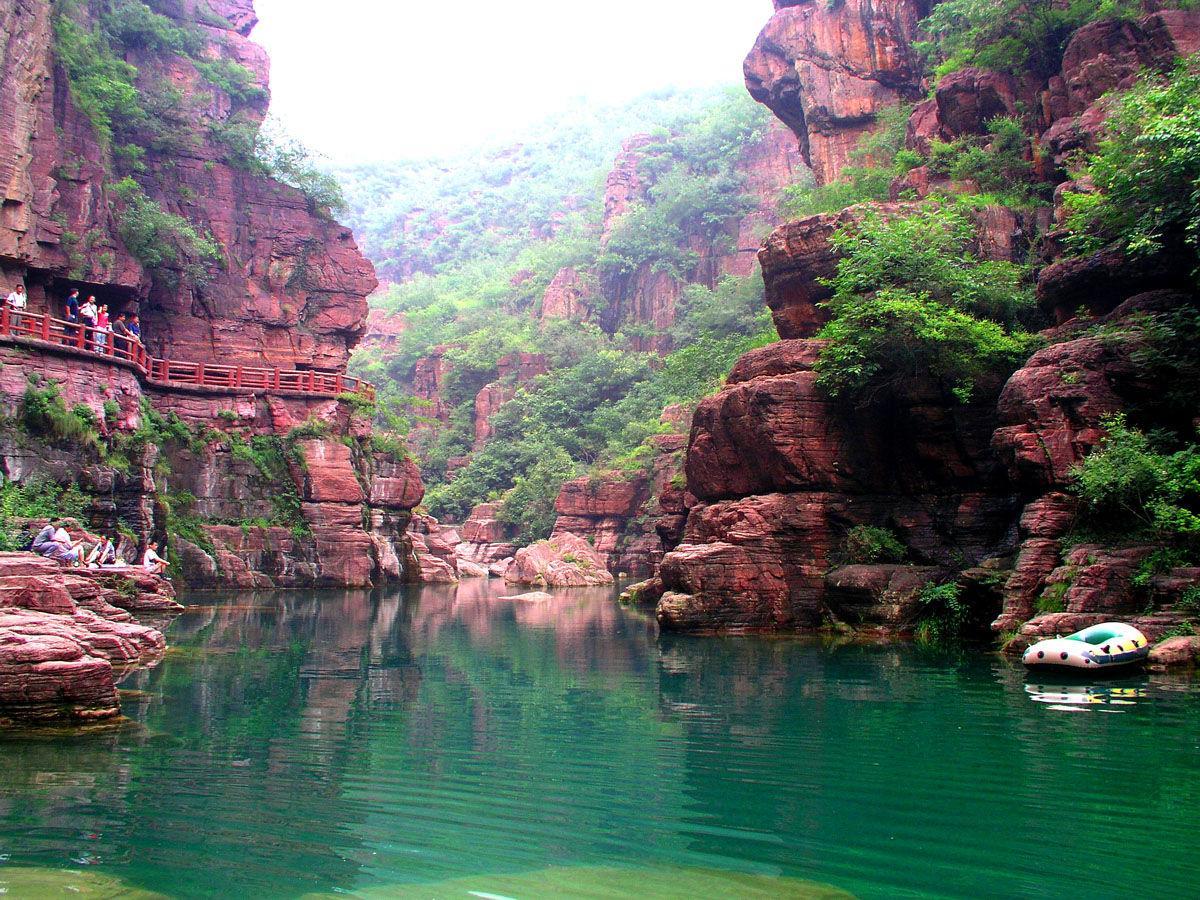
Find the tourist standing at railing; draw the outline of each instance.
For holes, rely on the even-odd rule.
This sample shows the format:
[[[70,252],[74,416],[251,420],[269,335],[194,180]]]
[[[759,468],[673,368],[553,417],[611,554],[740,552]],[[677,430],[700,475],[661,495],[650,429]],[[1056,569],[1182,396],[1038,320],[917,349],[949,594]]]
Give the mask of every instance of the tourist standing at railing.
[[[101,353],[105,352],[108,339],[111,328],[111,322],[107,304],[101,304],[98,310],[97,317],[96,349]]]
[[[111,330],[113,337],[113,346],[115,355],[124,359],[131,359],[129,335],[130,335],[126,321],[126,313],[120,312],[111,326]]]
[[[133,314],[130,318],[127,326],[130,334],[137,343],[143,344],[140,326],[139,314]]]
[[[64,326],[64,336],[69,339],[76,338],[78,334],[79,308],[79,289],[73,289],[69,294],[65,301],[65,312],[64,317],[66,322],[71,324]]]
[[[88,349],[96,349],[94,337],[96,327],[98,319],[98,309],[94,296],[89,296],[79,310],[79,317],[84,326],[86,326],[85,334]]]
[[[22,314],[27,307],[27,297],[23,283],[18,283],[13,291],[7,296],[6,301],[10,311],[10,328],[15,331],[21,328],[22,322]]]

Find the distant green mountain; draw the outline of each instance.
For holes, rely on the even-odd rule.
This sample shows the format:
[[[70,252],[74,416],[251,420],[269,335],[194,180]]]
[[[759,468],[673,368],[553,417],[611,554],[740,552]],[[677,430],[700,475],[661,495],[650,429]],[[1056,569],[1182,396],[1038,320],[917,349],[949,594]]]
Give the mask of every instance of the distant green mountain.
[[[622,105],[594,106],[581,105],[545,119],[519,141],[492,145],[481,135],[480,147],[454,157],[401,161],[339,169],[334,172],[344,188],[348,209],[345,217],[383,281],[400,281],[416,273],[433,274],[478,259],[509,261],[532,241],[549,236],[555,225],[574,213],[592,211],[601,197],[604,178],[622,142],[634,134],[671,129],[703,112],[728,95],[730,87],[654,92]]]

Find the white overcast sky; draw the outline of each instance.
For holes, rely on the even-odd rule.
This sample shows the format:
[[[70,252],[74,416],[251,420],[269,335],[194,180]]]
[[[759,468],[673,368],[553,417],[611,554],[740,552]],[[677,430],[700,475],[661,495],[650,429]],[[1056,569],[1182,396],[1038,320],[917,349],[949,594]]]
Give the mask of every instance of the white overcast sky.
[[[350,163],[441,154],[516,134],[520,126],[581,101],[619,102],[656,89],[741,82],[741,61],[773,11],[769,0],[422,0],[256,0],[260,23],[252,35],[272,57],[272,111],[291,133],[335,162]]]

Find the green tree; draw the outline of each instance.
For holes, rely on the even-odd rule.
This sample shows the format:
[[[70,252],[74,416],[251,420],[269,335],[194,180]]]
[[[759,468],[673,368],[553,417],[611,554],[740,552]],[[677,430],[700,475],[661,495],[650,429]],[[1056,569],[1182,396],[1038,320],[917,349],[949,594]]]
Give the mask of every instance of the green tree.
[[[1072,248],[1086,253],[1113,242],[1132,254],[1147,254],[1165,251],[1182,252],[1190,265],[1195,266],[1200,243],[1200,58],[1181,61],[1169,76],[1147,75],[1135,87],[1116,100],[1106,124],[1106,136],[1079,174],[1094,184],[1094,191],[1065,194]]]
[[[841,256],[835,276],[828,282],[835,293],[823,306],[832,317],[819,336],[829,341],[817,363],[818,383],[832,395],[869,400],[889,393],[914,377],[930,374],[964,403],[983,385],[999,387],[999,379],[1018,365],[1030,351],[1033,339],[1018,326],[1034,305],[1027,269],[1009,262],[980,259],[974,249],[975,231],[966,208],[929,201],[897,215],[883,215],[872,211],[839,230],[831,240]]]

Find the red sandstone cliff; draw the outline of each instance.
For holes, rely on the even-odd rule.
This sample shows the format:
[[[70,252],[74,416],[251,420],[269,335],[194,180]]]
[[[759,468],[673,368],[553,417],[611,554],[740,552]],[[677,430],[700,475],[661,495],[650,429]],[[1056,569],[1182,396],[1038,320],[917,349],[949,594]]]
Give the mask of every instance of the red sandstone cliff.
[[[169,98],[173,111],[162,115],[167,140],[148,141],[140,168],[114,159],[109,143],[74,105],[67,73],[55,55],[54,6],[46,0],[0,0],[4,53],[0,55],[0,279],[28,284],[31,310],[61,314],[61,298],[74,286],[117,309],[141,312],[149,351],[174,360],[341,372],[364,327],[367,294],[377,286],[373,271],[347,229],[328,218],[301,192],[233,160],[220,138],[229,125],[253,131],[266,113],[268,59],[248,37],[257,20],[250,0],[179,3],[173,23],[200,37],[201,49],[190,54],[126,50],[144,97]],[[373,449],[369,422],[333,394],[165,387],[84,351],[30,345],[0,347],[0,406],[10,418],[0,438],[0,470],[6,479],[75,483],[90,497],[89,518],[108,532],[125,527],[141,538],[171,536],[169,553],[193,583],[246,586],[365,585],[412,575],[415,567],[406,526],[424,491],[413,463]],[[107,440],[127,439],[145,426],[145,408],[179,421],[190,437],[164,439],[118,464],[96,449],[46,435],[21,433],[17,422],[28,375],[57,384],[66,404],[89,408]],[[217,242],[219,261],[190,259],[146,269],[124,246],[118,233],[123,201],[111,186],[130,170],[147,196]],[[254,82],[233,95],[210,81],[196,60],[241,65]],[[85,4],[69,14],[80,28],[89,28],[105,7]],[[278,438],[269,466],[247,449],[252,441]],[[189,541],[176,534],[181,514],[200,520]],[[301,425],[322,435],[306,441],[288,434]],[[295,497],[295,507],[281,517],[279,496]]]
[[[783,341],[743,357],[719,394],[702,402],[694,418],[687,456],[688,488],[700,501],[690,510],[682,543],[662,561],[660,580],[639,593],[656,601],[661,625],[684,630],[797,628],[839,621],[903,626],[912,622],[918,588],[929,581],[956,580],[979,613],[996,617],[995,630],[1014,629],[1035,615],[1037,598],[1053,591],[1065,610],[1025,623],[1016,646],[1039,635],[1070,631],[1115,615],[1131,618],[1154,639],[1179,617],[1168,606],[1200,573],[1180,568],[1153,579],[1154,602],[1165,611],[1139,616],[1146,599],[1134,589],[1133,575],[1152,547],[1066,544],[1075,520],[1069,473],[1102,438],[1104,416],[1152,401],[1157,387],[1139,372],[1136,316],[1195,302],[1188,276],[1162,259],[1137,264],[1111,251],[1044,267],[1038,293],[1044,309],[1065,322],[1082,306],[1126,338],[1104,341],[1075,320],[1043,334],[1048,344],[1009,379],[996,401],[962,407],[915,381],[889,407],[843,408],[830,403],[814,385],[822,300],[836,261],[828,237],[854,210],[782,225],[759,254],[770,306]],[[819,5],[781,2],[746,64],[749,90],[795,129],[820,181],[834,179],[881,107],[917,92],[909,40],[923,8],[917,3]],[[927,150],[929,140],[984,133],[988,119],[1024,109],[1034,138],[1058,159],[1073,149],[1092,146],[1104,119],[1103,93],[1128,84],[1144,66],[1162,68],[1200,46],[1200,15],[1170,10],[1126,23],[1099,22],[1078,30],[1067,48],[1061,72],[1040,83],[968,68],[942,80],[931,98],[917,105],[908,126],[909,147]],[[1050,208],[1024,217],[995,208],[976,214],[979,249],[984,256],[1012,258],[1029,235],[1052,226]],[[906,564],[842,565],[847,531],[857,524],[885,525],[900,536],[910,556]],[[924,195],[930,187],[926,173],[915,169],[902,186]]]
[[[921,63],[912,45],[918,23],[932,5],[926,0],[853,0],[832,4],[817,0],[775,0],[776,12],[759,37],[744,66],[747,87],[753,97],[768,106],[798,137],[804,158],[821,184],[833,180],[864,133],[872,130],[878,111],[901,100],[917,99],[921,94]]]
[[[45,308],[48,296],[59,302],[70,285],[96,292],[101,301],[142,312],[151,351],[183,360],[220,358],[223,362],[341,370],[363,330],[367,296],[377,284],[370,264],[358,251],[348,229],[311,211],[308,199],[293,188],[230,164],[213,134],[226,124],[257,125],[265,114],[268,62],[262,50],[247,38],[256,20],[249,0],[219,0],[208,5],[215,15],[200,16],[189,3],[184,21],[207,37],[206,58],[232,61],[252,72],[262,95],[238,100],[206,80],[187,56],[131,51],[129,61],[138,68],[138,85],[151,92],[165,85],[178,92],[177,108],[189,111],[188,137],[166,150],[148,149],[139,181],[149,196],[217,239],[222,257],[198,284],[171,271],[147,272],[122,245],[112,218],[114,163],[89,121],[72,103],[67,77],[55,56],[51,4],[45,0],[1,0],[0,15],[8,45],[0,71],[0,171],[5,210],[0,222],[0,270],[6,283],[21,277],[29,284],[32,308]]]
[[[604,312],[594,318],[609,332],[631,326],[635,333],[633,343],[637,349],[663,351],[672,346],[668,331],[675,322],[677,304],[686,285],[695,282],[711,288],[725,275],[747,276],[753,271],[758,247],[777,219],[777,206],[781,190],[796,181],[805,167],[794,135],[772,120],[757,140],[745,146],[734,170],[743,180],[745,194],[754,202],[749,211],[729,222],[715,240],[694,229],[684,235],[685,249],[695,254],[696,263],[680,279],[648,262],[631,273],[606,279],[599,287],[605,298]],[[639,136],[626,141],[606,182],[602,244],[606,242],[620,218],[645,199],[652,182],[638,171],[648,144],[646,136]],[[569,305],[581,320],[592,318],[585,294],[564,304],[561,285],[552,284],[543,303],[543,315]],[[637,328],[649,326],[653,331],[648,337],[636,337]]]

